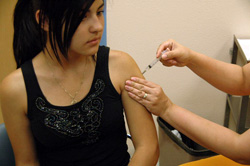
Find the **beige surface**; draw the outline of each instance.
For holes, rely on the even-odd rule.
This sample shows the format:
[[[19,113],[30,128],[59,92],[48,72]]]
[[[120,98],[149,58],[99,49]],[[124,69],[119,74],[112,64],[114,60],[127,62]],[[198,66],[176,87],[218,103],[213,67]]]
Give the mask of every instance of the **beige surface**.
[[[12,49],[13,31],[13,24],[12,26],[13,19],[12,14],[13,16],[13,11],[16,1],[17,0],[1,0],[0,3],[0,82],[2,81],[4,77],[12,71],[15,70],[15,65],[13,53]],[[0,123],[4,122],[3,121],[2,117],[1,108],[0,110]]]

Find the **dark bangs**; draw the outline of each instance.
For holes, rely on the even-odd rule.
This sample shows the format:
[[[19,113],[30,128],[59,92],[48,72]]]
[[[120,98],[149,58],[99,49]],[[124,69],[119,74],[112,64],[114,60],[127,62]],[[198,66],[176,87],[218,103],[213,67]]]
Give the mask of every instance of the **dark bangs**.
[[[91,6],[95,0],[51,0],[45,1],[47,0],[41,0],[40,21],[40,28],[44,24],[44,20],[49,22],[49,40],[54,53],[59,63],[62,63],[58,55],[60,51],[67,60],[68,56],[68,50],[70,46],[73,35],[84,17]],[[44,49],[48,49],[46,47],[47,36],[46,32],[41,29],[40,34],[42,38],[42,45]]]

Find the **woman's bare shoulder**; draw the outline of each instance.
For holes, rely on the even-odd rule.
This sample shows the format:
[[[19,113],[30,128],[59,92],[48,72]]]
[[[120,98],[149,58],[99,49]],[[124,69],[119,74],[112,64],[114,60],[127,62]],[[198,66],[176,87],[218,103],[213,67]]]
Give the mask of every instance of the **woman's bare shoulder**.
[[[118,61],[125,61],[123,60],[128,61],[133,61],[133,58],[127,53],[122,51],[116,50],[110,50],[110,55],[109,53],[110,58]]]
[[[5,77],[1,83],[1,91],[11,93],[14,91],[15,92],[21,88],[23,88],[24,83],[23,80],[23,76],[21,70],[22,69],[18,69],[14,71]]]
[[[111,50],[109,56],[109,71],[111,79],[111,80],[119,93],[120,92],[124,90],[124,85],[125,81],[131,78],[132,76],[143,77],[140,70],[135,61],[129,54],[124,52],[115,50]]]
[[[19,102],[23,101],[25,96],[26,96],[26,90],[21,69],[17,69],[8,75],[4,78],[0,85],[0,98],[1,104],[7,104],[11,101],[19,104]]]
[[[138,67],[134,59],[127,53],[122,51],[112,50],[110,51],[110,55],[109,59],[110,63],[111,66],[115,66],[117,70],[123,71],[127,73],[130,73],[130,70],[133,74],[133,72],[138,71],[139,68]]]

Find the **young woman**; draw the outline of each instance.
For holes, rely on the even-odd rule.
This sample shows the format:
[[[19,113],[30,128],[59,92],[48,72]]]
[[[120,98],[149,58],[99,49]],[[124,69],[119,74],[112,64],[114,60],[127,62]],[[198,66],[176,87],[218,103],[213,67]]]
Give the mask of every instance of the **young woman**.
[[[250,128],[242,134],[237,134],[236,132],[196,115],[189,111],[171,102],[171,101],[165,94],[160,86],[144,79],[133,77],[132,80],[128,80],[126,83],[126,88],[129,92],[129,95],[134,99],[145,106],[152,113],[162,118],[184,134],[205,147],[225,156],[237,162],[244,164],[250,164]],[[242,67],[237,65],[231,64],[216,60],[202,54],[198,53],[183,46],[173,40],[168,40],[160,46],[157,52],[157,57],[159,57],[162,51],[168,49],[168,51],[162,55],[162,64],[166,66],[180,66],[178,67],[186,66],[202,78],[215,87],[227,93],[235,95],[250,95],[250,63]]]
[[[104,19],[103,14],[104,4],[103,0],[19,0],[16,5],[14,15],[14,53],[18,69],[4,79],[0,87],[1,103],[5,124],[13,147],[17,166],[87,166],[91,165],[98,166],[118,166],[133,165],[152,166],[157,163],[159,152],[156,132],[152,117],[143,106],[130,99],[124,88],[124,81],[134,75],[142,77],[139,69],[133,59],[127,53],[111,50],[107,47],[99,46],[104,26]],[[135,150],[134,155],[130,158],[127,149],[125,124],[123,114],[124,109]]]

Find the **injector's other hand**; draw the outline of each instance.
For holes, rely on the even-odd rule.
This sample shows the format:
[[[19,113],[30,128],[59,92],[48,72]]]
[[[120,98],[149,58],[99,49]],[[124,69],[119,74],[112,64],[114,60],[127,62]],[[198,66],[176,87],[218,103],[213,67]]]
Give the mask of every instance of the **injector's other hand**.
[[[161,63],[165,66],[176,66],[181,67],[185,66],[189,63],[190,63],[194,53],[191,49],[188,48],[183,46],[175,41],[171,39],[169,39],[160,45],[157,51],[156,57],[160,57],[161,53],[165,50],[167,50],[163,55],[162,53]]]

